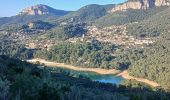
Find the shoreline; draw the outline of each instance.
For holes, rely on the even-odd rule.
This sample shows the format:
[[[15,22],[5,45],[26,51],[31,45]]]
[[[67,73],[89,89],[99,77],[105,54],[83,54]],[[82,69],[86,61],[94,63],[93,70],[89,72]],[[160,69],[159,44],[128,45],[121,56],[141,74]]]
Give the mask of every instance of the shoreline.
[[[43,59],[41,59],[35,58],[37,59],[25,60],[28,62],[33,63],[37,62],[37,61],[46,65],[46,66],[57,67],[62,68],[60,67],[65,68],[77,71],[83,71],[94,72],[98,74],[104,75],[111,74],[118,74],[115,76],[120,76],[124,78],[124,79],[131,80],[135,80],[139,82],[145,83],[153,87],[158,87],[161,85],[157,83],[149,80],[147,79],[134,77],[129,75],[130,74],[126,71],[128,70],[124,70],[122,73],[120,70],[112,69],[106,70],[108,69],[94,68],[83,68],[79,66],[75,66],[69,65],[63,63],[59,63],[47,61]]]
[[[37,61],[39,61],[41,63],[45,64],[46,66],[57,67],[62,68],[60,67],[65,68],[77,71],[85,71],[94,72],[98,74],[104,75],[111,74],[116,74],[120,73],[120,70],[113,69],[107,70],[108,69],[94,68],[85,68],[87,67],[84,68],[79,66],[75,66],[69,65],[63,63],[59,63],[47,61],[43,59],[30,59],[32,60],[27,60],[27,62],[34,63]]]
[[[124,71],[118,74],[117,76],[120,76],[128,80],[135,80],[139,82],[145,83],[151,86],[156,87],[160,87],[160,84],[157,83],[153,81],[147,79],[134,77],[129,75],[130,74],[126,71],[128,70],[124,70]]]

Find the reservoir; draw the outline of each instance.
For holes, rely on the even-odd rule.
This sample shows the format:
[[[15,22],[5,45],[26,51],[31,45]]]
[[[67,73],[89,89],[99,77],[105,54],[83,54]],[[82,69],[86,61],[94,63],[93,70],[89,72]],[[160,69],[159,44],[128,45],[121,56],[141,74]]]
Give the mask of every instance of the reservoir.
[[[107,76],[99,77],[91,80],[98,81],[104,83],[108,83],[117,84],[117,85],[122,83],[124,79],[124,78],[120,76],[116,76],[112,75],[113,76]]]
[[[52,70],[60,73],[63,73],[70,76],[75,77],[82,77],[91,79],[92,81],[96,81],[104,83],[118,84],[117,85],[122,83],[123,81],[124,80],[125,80],[123,77],[114,75],[115,74],[104,75],[98,74],[94,72],[84,71],[77,71],[69,69],[63,68],[52,68]]]

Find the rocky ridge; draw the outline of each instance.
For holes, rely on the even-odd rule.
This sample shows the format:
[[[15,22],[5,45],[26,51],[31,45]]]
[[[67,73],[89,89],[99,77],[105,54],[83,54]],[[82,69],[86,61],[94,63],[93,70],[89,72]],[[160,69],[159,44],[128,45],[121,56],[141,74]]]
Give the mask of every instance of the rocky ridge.
[[[61,10],[57,10],[48,6],[40,4],[34,6],[28,7],[24,9],[20,12],[19,13],[18,15],[46,15],[51,14],[60,16],[64,15],[68,13],[68,11]]]
[[[129,0],[126,2],[121,4],[114,7],[110,12],[113,13],[117,11],[123,11],[129,9],[147,9],[155,7],[165,6],[169,6],[170,4],[170,0]]]

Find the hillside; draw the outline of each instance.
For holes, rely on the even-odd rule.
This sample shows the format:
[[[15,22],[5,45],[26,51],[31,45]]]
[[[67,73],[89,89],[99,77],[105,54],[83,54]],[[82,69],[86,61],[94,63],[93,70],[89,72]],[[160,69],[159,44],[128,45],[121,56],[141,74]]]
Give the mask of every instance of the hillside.
[[[88,5],[81,8],[76,11],[73,12],[63,17],[56,21],[68,23],[72,23],[76,22],[74,23],[88,22],[93,21],[107,14],[107,9],[111,9],[110,6],[112,7],[112,5],[105,6],[93,4],[92,5]]]
[[[134,63],[133,67],[129,68],[130,75],[136,76],[137,77],[146,78],[157,82],[161,84],[164,88],[169,89],[170,87],[170,77],[169,79],[170,71],[170,53],[170,44],[169,35],[164,35],[163,38],[161,38],[152,46],[144,49],[144,58],[141,59]]]
[[[168,12],[170,11],[170,7],[168,7],[162,10],[163,11],[158,12],[154,15],[145,20],[138,23],[133,23],[128,26],[128,33],[131,34],[138,36],[142,35],[145,36],[149,37],[158,36],[163,33],[166,34],[170,34],[168,33],[170,25],[169,20],[170,20],[169,18],[170,14]]]
[[[108,14],[96,20],[96,25],[101,26],[119,25],[126,24],[134,22],[139,22],[143,20],[147,19],[162,11],[168,7],[159,7],[157,8],[152,8],[147,10],[143,10],[129,9],[126,11],[120,11],[113,13]]]
[[[29,22],[32,21],[42,20],[51,19],[56,18],[54,19],[58,18],[58,16],[52,15],[23,15],[19,16],[15,16],[9,17],[4,17],[0,18],[0,26],[6,26],[12,24],[24,24]]]

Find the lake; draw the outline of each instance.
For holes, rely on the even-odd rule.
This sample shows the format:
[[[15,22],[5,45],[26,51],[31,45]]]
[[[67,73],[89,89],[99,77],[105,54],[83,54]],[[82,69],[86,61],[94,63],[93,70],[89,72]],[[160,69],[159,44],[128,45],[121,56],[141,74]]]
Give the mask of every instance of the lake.
[[[96,73],[90,72],[83,72],[83,75],[82,72],[80,72],[80,74],[91,79],[91,80],[100,82],[105,83],[119,84],[120,84],[124,81],[122,80],[125,80],[123,77],[114,75],[115,74],[105,75],[101,75]]]
[[[104,75],[106,76],[100,77],[100,76],[97,78],[92,79],[92,80],[97,81],[104,83],[108,83],[117,84],[121,84],[123,82],[124,78],[119,76],[111,75],[113,76],[108,75],[110,76]]]
[[[123,77],[114,75],[115,74],[105,75],[101,75],[94,72],[82,71],[77,71],[69,69],[63,68],[52,68],[53,72],[55,70],[57,72],[61,72],[67,75],[73,76],[74,77],[78,77],[79,76],[88,78],[92,80],[92,81],[96,81],[104,83],[120,84],[124,81],[122,80],[125,80]]]

